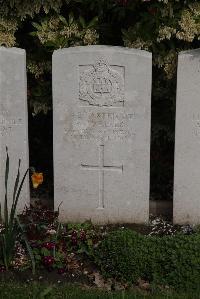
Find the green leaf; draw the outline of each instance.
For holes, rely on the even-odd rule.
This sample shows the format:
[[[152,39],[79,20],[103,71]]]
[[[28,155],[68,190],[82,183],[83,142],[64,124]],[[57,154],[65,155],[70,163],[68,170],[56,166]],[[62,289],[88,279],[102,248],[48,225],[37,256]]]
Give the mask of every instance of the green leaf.
[[[6,145],[6,161],[5,178],[5,194],[4,209],[4,213],[5,229],[7,232],[8,228],[8,220],[9,222],[8,215],[8,200],[7,195],[8,191],[7,188],[8,184],[9,168],[9,160],[8,149]]]
[[[42,299],[44,298],[49,294],[50,294],[53,289],[53,286],[48,286],[50,287],[45,288],[43,291],[38,294],[38,297]]]
[[[21,191],[26,177],[29,172],[30,169],[28,168],[25,173],[22,179],[18,189],[17,192],[16,196],[15,201],[13,204],[13,213],[12,217],[14,217],[16,211],[17,205]]]
[[[86,24],[84,19],[81,15],[79,18],[80,25],[81,23],[82,28],[85,28],[86,26]]]
[[[74,22],[74,17],[73,13],[70,13],[69,16],[69,25],[72,25]]]
[[[61,15],[59,15],[59,18],[62,22],[63,23],[68,26],[68,23],[66,19]]]
[[[11,209],[10,218],[9,225],[12,226],[14,220],[15,212],[14,208],[15,206],[15,199],[18,186],[20,177],[20,167],[21,161],[19,158],[18,170],[15,182],[13,194],[13,201]]]
[[[98,16],[97,16],[93,18],[89,23],[87,27],[90,28],[95,26],[98,22]]]
[[[42,30],[42,26],[39,24],[35,22],[32,22],[33,27],[34,27],[38,30]]]
[[[51,252],[46,248],[41,248],[41,254],[45,256],[47,256],[51,255]]]

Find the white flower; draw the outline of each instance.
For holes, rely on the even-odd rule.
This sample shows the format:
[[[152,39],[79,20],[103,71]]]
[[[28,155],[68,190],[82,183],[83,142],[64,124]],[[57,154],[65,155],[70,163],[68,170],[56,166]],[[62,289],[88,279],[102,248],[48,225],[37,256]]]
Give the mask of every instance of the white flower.
[[[56,234],[56,230],[52,229],[48,229],[50,230],[47,230],[47,234],[53,235]]]

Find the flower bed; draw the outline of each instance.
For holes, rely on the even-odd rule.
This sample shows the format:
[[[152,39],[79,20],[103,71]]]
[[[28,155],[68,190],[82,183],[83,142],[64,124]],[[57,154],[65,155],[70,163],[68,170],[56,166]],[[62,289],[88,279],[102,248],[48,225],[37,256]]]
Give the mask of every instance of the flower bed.
[[[170,223],[160,218],[155,218],[150,221],[149,225],[118,225],[94,226],[89,222],[81,224],[60,224],[58,220],[58,213],[45,209],[32,208],[26,209],[23,214],[19,216],[20,222],[34,258],[37,277],[42,277],[51,274],[57,282],[59,274],[62,281],[81,280],[104,287],[111,289],[116,284],[123,288],[127,288],[131,284],[139,285],[143,288],[145,284],[148,289],[154,284],[176,288],[197,288],[200,281],[200,235],[198,231],[198,227],[184,226],[174,226]],[[15,243],[15,253],[9,269],[17,273],[22,273],[21,276],[32,268],[32,263],[23,239],[21,239],[20,234]],[[2,248],[0,248],[0,270],[4,276],[7,270],[3,262]],[[110,283],[105,283],[105,278]],[[3,225],[0,233],[3,232]],[[103,277],[99,274],[102,273]]]

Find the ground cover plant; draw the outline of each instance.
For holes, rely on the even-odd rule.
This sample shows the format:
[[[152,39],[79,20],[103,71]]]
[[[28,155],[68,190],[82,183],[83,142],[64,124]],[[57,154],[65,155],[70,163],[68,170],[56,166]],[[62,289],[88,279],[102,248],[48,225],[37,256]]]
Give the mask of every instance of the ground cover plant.
[[[120,230],[110,233],[95,250],[95,259],[97,263],[106,277],[113,277],[118,280],[132,283],[136,283],[139,278],[152,283],[173,287],[177,289],[189,289],[189,290],[197,288],[200,282],[200,256],[199,252],[200,242],[200,237],[198,233],[190,235],[184,235],[179,233],[175,235],[158,237],[143,236],[131,230],[127,229],[125,230]]]
[[[136,290],[125,291],[111,292],[104,291],[91,288],[82,287],[78,285],[61,284],[59,283],[50,285],[44,284],[46,283],[32,282],[24,285],[14,282],[0,282],[0,299],[33,299],[37,298],[60,299],[79,299],[77,298],[86,299],[143,299],[183,299],[200,299],[200,294],[197,292],[179,293],[171,292],[165,293],[158,290],[150,294]],[[13,293],[13,287],[16,290]]]

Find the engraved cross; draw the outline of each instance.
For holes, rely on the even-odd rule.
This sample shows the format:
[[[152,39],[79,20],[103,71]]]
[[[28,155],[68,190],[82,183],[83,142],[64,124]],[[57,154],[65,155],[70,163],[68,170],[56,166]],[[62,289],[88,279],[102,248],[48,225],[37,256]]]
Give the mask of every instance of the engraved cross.
[[[100,145],[99,150],[99,161],[98,165],[81,164],[81,167],[86,169],[89,170],[94,170],[99,172],[99,194],[98,209],[104,209],[105,205],[104,200],[104,189],[105,179],[104,177],[105,171],[117,171],[122,173],[123,171],[123,165],[119,166],[115,166],[105,165],[104,158],[104,145]]]

